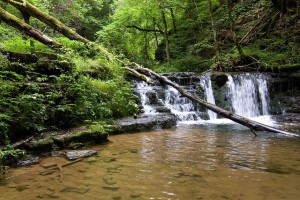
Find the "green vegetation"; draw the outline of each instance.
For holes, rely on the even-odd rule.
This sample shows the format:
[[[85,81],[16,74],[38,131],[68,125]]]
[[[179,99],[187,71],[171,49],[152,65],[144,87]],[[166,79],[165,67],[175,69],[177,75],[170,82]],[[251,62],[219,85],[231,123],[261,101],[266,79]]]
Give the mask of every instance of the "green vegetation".
[[[299,34],[299,2],[291,0],[284,6],[278,6],[277,1],[263,0],[226,1],[210,0],[193,1],[187,0],[182,1],[170,0],[158,1],[150,0],[146,1],[120,0],[115,3],[115,11],[111,18],[112,22],[98,32],[98,41],[105,44],[112,50],[133,60],[143,64],[159,72],[178,71],[191,71],[202,72],[211,68],[221,66],[222,70],[231,70],[232,65],[250,65],[252,71],[262,67],[272,68],[276,66],[299,63],[299,45],[300,41]],[[234,41],[236,39],[245,57],[251,58],[242,60]],[[212,7],[211,14],[207,2],[211,2]],[[163,26],[167,26],[167,31],[164,35]],[[212,16],[216,25],[212,28]],[[170,59],[168,59],[166,53],[169,49]],[[213,28],[217,37],[213,38]],[[231,11],[231,19],[228,11]],[[165,40],[169,42],[168,47]],[[214,45],[215,41],[218,46]]]
[[[25,154],[25,152],[20,150],[16,150],[12,148],[12,147],[8,145],[6,150],[4,151],[0,150],[0,175],[1,173],[5,174],[6,173],[8,169],[8,165],[16,164],[19,159],[22,158]]]
[[[72,28],[70,32],[77,33],[93,42],[106,47],[114,56],[122,60],[129,60],[142,64],[159,72],[192,71],[200,73],[212,69],[228,71],[235,67],[246,66],[245,70],[259,70],[286,69],[299,70],[300,53],[299,1],[291,0],[287,3],[282,0],[246,0],[240,1],[224,0],[202,0],[198,1],[186,0],[149,0],[145,1],[127,0],[80,0],[76,1],[58,0],[28,0],[28,2]],[[137,97],[133,94],[130,84],[126,79],[126,73],[119,62],[108,59],[100,48],[96,48],[88,42],[72,41],[62,35],[58,26],[54,30],[47,24],[36,18],[23,8],[22,14],[12,2],[22,3],[22,0],[0,0],[0,8],[10,13],[36,29],[27,31],[12,29],[13,23],[7,21],[4,15],[0,15],[0,56],[0,145],[6,145],[32,135],[36,136],[46,131],[64,129],[103,120],[118,118],[131,115],[138,112]],[[44,40],[51,38],[63,47],[56,48],[40,43],[29,36],[40,31]],[[19,153],[9,150],[0,152],[0,167],[8,155],[15,155]],[[94,124],[91,128],[103,133],[105,124]]]

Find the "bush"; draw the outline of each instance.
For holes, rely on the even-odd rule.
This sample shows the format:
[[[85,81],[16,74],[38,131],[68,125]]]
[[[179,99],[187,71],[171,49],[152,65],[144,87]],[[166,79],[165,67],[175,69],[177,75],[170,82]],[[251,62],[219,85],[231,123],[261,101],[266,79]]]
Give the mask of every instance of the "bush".
[[[12,146],[7,146],[7,149],[3,151],[1,149],[0,152],[0,173],[4,173],[3,174],[7,173],[8,168],[7,164],[8,165],[16,164],[20,158],[22,158],[25,154],[25,152],[20,150],[16,150],[11,147]]]
[[[5,49],[10,51],[23,52],[42,51],[54,52],[49,47],[35,40],[31,39],[25,39],[22,37],[18,36],[14,36],[14,37],[8,40],[3,41],[2,44]]]

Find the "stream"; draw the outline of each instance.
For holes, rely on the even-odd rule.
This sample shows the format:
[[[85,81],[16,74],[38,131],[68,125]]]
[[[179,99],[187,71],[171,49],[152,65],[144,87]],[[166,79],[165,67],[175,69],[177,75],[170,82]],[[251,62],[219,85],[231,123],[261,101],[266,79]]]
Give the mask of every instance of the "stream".
[[[126,199],[244,199],[281,199],[298,200],[300,195],[300,139],[283,137],[267,133],[260,133],[258,137],[253,137],[252,133],[240,125],[229,123],[209,124],[181,124],[172,129],[152,131],[135,134],[128,134],[111,136],[109,144],[96,146],[91,149],[98,150],[98,155],[69,166],[63,169],[64,178],[62,182],[59,181],[60,177],[58,171],[48,175],[39,174],[45,169],[40,165],[55,163],[61,164],[68,161],[61,157],[51,157],[43,158],[39,164],[11,169],[1,182],[0,191],[0,200],[21,199],[60,199],[69,200],[111,199],[115,200]]]

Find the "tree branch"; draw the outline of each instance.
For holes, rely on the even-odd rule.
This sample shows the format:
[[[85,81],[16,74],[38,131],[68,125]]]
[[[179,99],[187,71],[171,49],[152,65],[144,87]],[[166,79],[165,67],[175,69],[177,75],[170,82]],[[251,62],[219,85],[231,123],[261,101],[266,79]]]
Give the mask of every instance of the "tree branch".
[[[125,26],[128,28],[134,28],[140,31],[147,32],[158,32],[162,34],[164,33],[160,30],[154,29],[148,29],[139,27],[135,25],[131,25],[129,26]]]

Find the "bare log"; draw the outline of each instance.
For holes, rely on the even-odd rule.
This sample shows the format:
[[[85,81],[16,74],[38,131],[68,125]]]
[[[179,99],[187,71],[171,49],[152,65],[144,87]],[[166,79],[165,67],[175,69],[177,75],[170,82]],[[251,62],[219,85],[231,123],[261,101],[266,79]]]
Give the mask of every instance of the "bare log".
[[[124,67],[124,69],[126,69],[129,73],[135,77],[136,77],[146,82],[147,83],[151,84],[152,82],[153,84],[153,80],[152,80],[148,77],[143,74],[140,73],[133,69],[128,67]]]
[[[233,113],[223,109],[217,106],[207,102],[191,94],[184,89],[179,85],[171,81],[167,78],[164,76],[158,74],[147,68],[145,68],[135,63],[134,62],[134,66],[136,70],[143,74],[149,75],[153,76],[158,79],[162,82],[173,87],[180,92],[182,96],[187,98],[206,107],[206,108],[231,120],[247,127],[251,129],[251,130],[260,131],[265,131],[282,134],[295,137],[300,137],[299,135],[292,133],[280,130],[257,122],[252,120]]]
[[[63,172],[63,168],[76,163],[84,160],[82,159],[84,158],[79,158],[81,159],[78,159],[74,161],[69,162],[61,165],[57,164],[45,165],[40,165],[46,169],[47,170],[45,170],[41,172],[40,171],[40,175],[48,175],[54,173],[56,170],[57,168],[59,171],[60,177],[59,181],[62,182],[63,182],[64,176]]]

